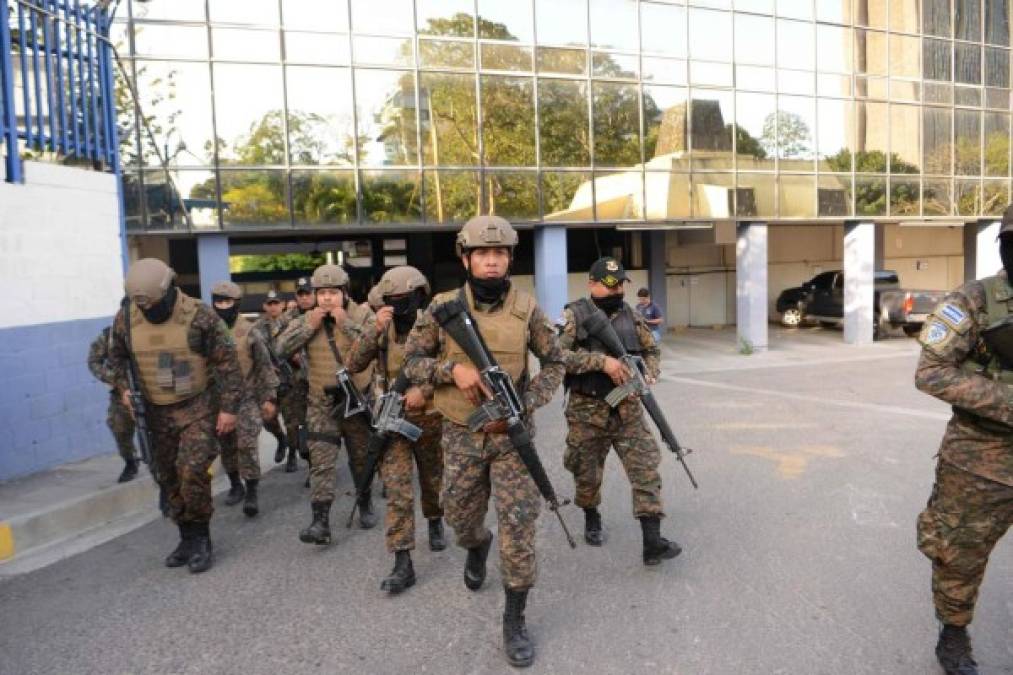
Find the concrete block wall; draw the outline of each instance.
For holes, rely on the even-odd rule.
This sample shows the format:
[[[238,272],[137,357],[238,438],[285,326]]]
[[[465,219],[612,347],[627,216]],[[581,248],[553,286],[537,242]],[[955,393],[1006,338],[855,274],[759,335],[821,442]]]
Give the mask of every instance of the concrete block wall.
[[[85,364],[90,343],[114,315],[123,292],[119,208],[115,176],[106,173],[26,161],[24,184],[0,183],[0,285],[4,290],[0,320],[0,481],[116,449],[105,425],[108,388],[93,379]]]

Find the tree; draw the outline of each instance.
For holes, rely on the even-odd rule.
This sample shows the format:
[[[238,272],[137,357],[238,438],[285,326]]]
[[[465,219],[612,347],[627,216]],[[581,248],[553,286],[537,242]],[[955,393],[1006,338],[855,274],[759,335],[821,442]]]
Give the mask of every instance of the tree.
[[[311,270],[325,263],[326,259],[324,255],[319,253],[309,254],[294,253],[293,254],[253,255],[231,256],[229,265],[231,273],[256,272],[296,271]]]
[[[776,112],[768,114],[764,122],[761,133],[760,142],[768,155],[777,155],[782,158],[803,158],[812,151],[811,133],[809,127],[799,114],[786,111],[778,110]]]

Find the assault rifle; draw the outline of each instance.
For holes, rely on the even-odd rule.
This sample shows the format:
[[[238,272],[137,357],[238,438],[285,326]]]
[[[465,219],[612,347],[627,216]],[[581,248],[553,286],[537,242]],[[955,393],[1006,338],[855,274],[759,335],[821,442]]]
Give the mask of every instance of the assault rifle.
[[[693,451],[689,449],[683,449],[676,438],[655,397],[645,377],[646,366],[642,358],[628,353],[610,321],[603,311],[596,308],[584,322],[583,327],[587,333],[602,342],[608,351],[624,365],[630,374],[630,378],[626,383],[615,388],[606,396],[606,402],[613,408],[631,396],[636,396],[656,426],[665,445],[673,452],[685,471],[693,487],[697,489],[698,485],[685,460],[685,456]]]
[[[330,395],[336,399],[340,398],[344,400],[345,406],[344,418],[348,418],[361,413],[371,414],[367,402],[353,381],[351,376],[345,368],[340,368],[335,374],[337,384],[324,388],[324,393]]]
[[[395,435],[400,435],[415,443],[421,436],[422,430],[405,419],[404,394],[411,384],[403,371],[396,379],[390,390],[379,398],[373,431],[368,441],[364,469],[361,475],[357,477],[356,497],[345,527],[351,527],[360,500],[371,485],[380,463]]]
[[[140,379],[133,356],[130,320],[130,302],[129,297],[124,297],[121,303],[125,330],[125,340],[128,353],[126,374],[128,383],[129,398],[136,427],[136,433],[142,461],[149,466],[153,474],[151,433],[147,423],[147,414],[145,401],[140,388]]]
[[[493,397],[481,405],[469,416],[468,425],[472,431],[480,431],[490,422],[505,421],[510,440],[535,483],[540,493],[558,519],[571,548],[577,547],[558,509],[569,501],[561,504],[539,458],[530,433],[522,418],[524,410],[520,397],[509,374],[499,366],[485,344],[465,304],[458,298],[433,308],[432,313],[437,322],[462,349],[479,371],[484,384],[492,392]]]

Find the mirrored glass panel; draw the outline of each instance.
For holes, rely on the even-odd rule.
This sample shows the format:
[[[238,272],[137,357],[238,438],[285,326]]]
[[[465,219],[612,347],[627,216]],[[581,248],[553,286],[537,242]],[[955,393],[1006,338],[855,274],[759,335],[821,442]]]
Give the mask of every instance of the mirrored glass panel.
[[[474,0],[415,0],[417,16],[416,22],[419,34],[464,37],[475,37]],[[410,14],[410,1],[407,8]]]
[[[804,70],[815,70],[815,28],[812,23],[796,21],[777,20],[778,67]]]
[[[205,0],[155,0],[147,2],[131,2],[131,12],[134,20],[145,19],[183,21],[205,21]],[[124,17],[126,13],[125,6],[119,13],[119,17]]]
[[[199,63],[138,61],[135,65],[138,90],[144,92],[144,112],[159,153],[173,166],[210,166],[213,162],[213,137],[210,90],[210,74],[208,65]],[[158,167],[161,163],[146,129],[142,127],[144,164]],[[132,153],[128,151],[124,158],[129,160]]]
[[[853,193],[852,178],[850,174],[846,175],[820,174],[817,180],[817,215],[827,217],[853,216]]]
[[[816,43],[817,51],[816,55],[817,69],[823,72],[848,73],[853,72],[853,36],[851,28],[818,24],[816,28]]]
[[[424,107],[422,117],[422,134],[423,160],[427,166],[473,166],[479,164],[479,139],[475,76],[470,74],[421,73],[420,77],[421,101]]]
[[[690,178],[689,173],[652,171],[648,170],[645,175],[645,216],[647,220],[667,220],[690,217],[692,215],[690,199]]]
[[[433,223],[446,223],[463,222],[478,214],[481,194],[478,171],[463,171],[441,170],[441,171],[424,171],[425,198],[425,221]]]
[[[952,81],[952,60],[953,50],[952,43],[948,41],[930,39],[926,38],[923,42],[923,76],[927,79],[941,81]]]
[[[838,172],[852,172],[852,159],[855,147],[854,136],[854,105],[852,101],[836,99],[817,99],[817,149],[818,167],[819,171]]]
[[[289,225],[290,221],[288,202],[288,178],[284,171],[274,170],[240,171],[230,170],[222,170],[220,174],[222,201],[222,218],[225,226],[243,226],[247,227]]]
[[[292,171],[291,184],[294,221],[296,225],[347,224],[357,222],[356,188],[353,171]]]
[[[595,172],[595,215],[598,222],[611,222],[643,219],[643,177],[640,171],[627,171],[623,172]]]
[[[264,62],[280,62],[280,40],[277,30],[256,30],[225,28],[212,28],[212,50],[215,58],[221,60]]]
[[[641,36],[642,48],[644,52],[664,54],[681,57],[686,57],[686,42],[685,38],[687,27],[686,11],[684,7],[677,5],[644,2],[640,4],[641,18]]]
[[[887,214],[887,186],[885,177],[856,176],[855,181],[855,215],[860,216],[882,216]]]
[[[890,49],[890,73],[894,76],[910,78],[919,78],[922,71],[920,61],[921,50],[919,37],[899,35],[890,35],[889,39]]]
[[[982,84],[982,68],[981,59],[982,51],[980,45],[955,43],[955,52],[954,71],[956,83],[977,84]]]
[[[588,119],[587,83],[580,81],[543,79],[538,81],[539,131],[541,163],[547,166],[588,166],[590,162],[590,141]]]
[[[920,130],[921,112],[918,106],[891,104],[890,109],[890,153],[890,171],[895,174],[916,174],[921,172],[921,153]]]
[[[734,56],[737,64],[750,64],[772,66],[776,63],[774,49],[775,42],[773,18],[746,14],[735,14],[735,47]]]
[[[208,3],[209,14],[211,22],[265,25],[277,25],[279,21],[279,3],[274,0],[216,0]]]
[[[538,43],[543,44],[566,46],[571,45],[587,45],[587,0],[536,0],[535,11]]]
[[[534,104],[534,81],[528,77],[483,76],[481,80],[483,149],[486,166],[536,166],[535,150],[536,130]]]
[[[345,65],[349,63],[349,39],[347,35],[287,31],[284,35],[285,45],[285,60],[289,63],[300,63],[314,65]]]
[[[593,182],[591,172],[570,172],[542,171],[541,176],[543,219],[547,222],[588,222],[594,220],[593,203]]]
[[[503,40],[514,40],[524,43],[531,43],[534,39],[534,28],[531,2],[518,2],[498,0],[478,0],[478,33],[480,38]]]
[[[645,133],[645,157],[649,162],[652,158],[670,155],[678,156],[682,170],[689,170],[684,158],[688,151],[688,140],[689,126],[687,89],[680,87],[656,86],[643,86],[643,98]]]
[[[857,29],[854,31],[855,43],[854,55],[855,59],[855,72],[860,74],[879,75],[888,75],[888,40],[885,32]]]
[[[816,0],[816,21],[839,24],[850,24],[852,20],[852,3],[847,0],[843,1],[839,0]]]
[[[281,66],[214,64],[213,69],[215,84],[215,120],[219,145],[219,161],[224,164],[268,165],[285,163],[282,83]],[[249,97],[249,91],[258,91],[257,97]]]
[[[995,113],[989,112],[984,114],[984,176],[1004,177],[1009,176],[1010,162],[1010,115],[1006,113]]]
[[[719,62],[730,62],[732,58],[732,14],[725,12],[691,8],[689,12],[689,48],[690,56],[694,59]]]
[[[923,0],[922,15],[922,31],[925,35],[929,35],[947,38],[952,36],[951,5],[950,0]]]
[[[641,163],[639,108],[640,104],[637,84],[595,82],[592,86],[593,132],[594,161],[596,165],[617,167],[630,166]]]
[[[364,223],[416,223],[422,221],[421,186],[420,172],[407,170],[397,171],[360,171],[360,181],[362,193],[362,215]]]
[[[694,173],[691,177],[691,196],[692,216],[698,218],[727,218],[736,216],[736,205],[735,174],[731,173]],[[740,194],[743,203],[741,209],[751,215],[758,215],[755,200],[751,192],[743,190]]]
[[[777,204],[776,175],[772,173],[751,173],[740,171],[737,175],[737,188],[735,192],[735,215],[742,217],[750,217],[773,218],[778,216]]]
[[[327,164],[351,166],[353,162],[355,147],[352,101],[339,93],[351,90],[351,76],[348,68],[322,68],[291,66],[287,68],[288,127],[290,160],[294,165],[318,165]]]
[[[173,58],[208,59],[208,40],[206,27],[181,26],[154,24],[136,24],[134,27],[135,55],[142,56]]]
[[[1003,214],[1009,203],[1009,183],[1005,181],[986,180],[983,182],[982,195],[982,204],[981,211],[983,215],[993,215],[998,216]]]
[[[978,180],[966,180],[958,179],[954,181],[954,195],[955,207],[957,215],[968,216],[973,216],[981,213],[981,182]]]
[[[734,93],[730,91],[694,89],[691,96],[691,146],[693,169],[706,169],[710,170],[732,168],[733,162],[733,138],[735,127],[735,114]]]
[[[300,30],[348,32],[348,9],[345,0],[285,0],[281,3],[282,9],[282,22],[286,28]]]
[[[953,0],[954,22],[954,37],[959,40],[981,41],[981,23],[982,19],[981,8],[981,0]]]
[[[981,175],[981,113],[977,110],[954,110],[954,146],[955,150],[954,165],[954,174],[974,176]]]
[[[777,155],[780,160],[779,168],[783,171],[811,171],[814,155],[816,119],[815,112],[815,100],[807,97],[782,96],[778,97],[778,111],[773,121],[776,128],[771,128],[765,120],[764,139],[776,138]]]
[[[889,19],[891,31],[898,32],[915,34],[919,32],[920,24],[920,20],[919,11],[923,0],[889,0]]]
[[[924,170],[926,174],[950,175],[952,167],[952,110],[944,108],[926,107],[922,109],[923,131],[923,152]]]
[[[600,48],[636,51],[639,46],[637,11],[637,0],[589,0],[590,24],[590,45]]]
[[[418,44],[418,59],[421,68],[475,69],[475,43],[471,41],[431,40],[419,39]]]
[[[855,165],[855,171],[862,173],[885,173],[888,169],[887,153],[888,149],[889,115],[888,104],[860,101],[856,103],[856,137],[857,149]]]
[[[413,165],[418,163],[415,83],[414,76],[410,71],[359,70],[355,71],[356,102],[359,142],[359,165],[373,166],[394,165]],[[428,94],[423,94],[422,99],[422,118],[424,128],[429,129],[429,109]]]
[[[485,70],[530,72],[532,68],[533,51],[532,47],[515,46],[496,43],[480,43],[481,68]]]
[[[889,215],[894,216],[919,216],[920,202],[919,196],[920,184],[918,178],[913,179],[895,176],[890,178],[890,192]]]
[[[940,179],[926,178],[923,183],[922,200],[922,216],[948,216],[953,214],[952,193],[952,181],[948,179]]]
[[[1009,50],[996,48],[985,48],[984,53],[984,85],[994,87],[1009,88],[1010,84],[1010,54]]]
[[[485,173],[485,184],[486,204],[484,212],[506,218],[512,222],[521,221],[539,221],[538,178],[536,172],[513,172],[491,171]]]
[[[997,45],[1009,46],[1011,33],[1010,10],[1009,0],[984,0],[985,17],[984,32],[984,38],[986,43]]]
[[[537,52],[537,68],[540,73],[582,75],[587,73],[588,67],[588,51],[581,49],[567,49],[538,47]]]
[[[736,97],[736,151],[741,165],[745,157],[763,161],[769,161],[769,169],[774,169],[774,157],[776,152],[775,121],[777,116],[776,97],[772,95],[739,92]],[[763,166],[763,164],[756,164],[753,166]]]
[[[414,56],[412,40],[407,38],[377,37],[353,36],[353,59],[356,64],[396,66],[410,66],[414,64]]]
[[[816,177],[812,175],[795,175],[782,173],[779,177],[778,185],[779,195],[779,214],[781,218],[811,218],[816,216],[817,209],[816,198]]]
[[[353,32],[381,35],[410,35],[414,28],[413,5],[412,0],[350,0],[351,5],[352,27]],[[426,22],[420,22],[420,33],[426,26]]]

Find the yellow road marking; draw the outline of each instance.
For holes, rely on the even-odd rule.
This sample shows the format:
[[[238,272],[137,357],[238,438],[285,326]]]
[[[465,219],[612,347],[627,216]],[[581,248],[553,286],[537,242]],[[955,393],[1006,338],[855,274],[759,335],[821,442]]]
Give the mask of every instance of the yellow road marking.
[[[0,560],[7,560],[14,556],[15,549],[13,535],[9,524],[5,522],[0,522]]]
[[[783,478],[789,480],[796,479],[804,473],[811,459],[816,458],[839,458],[845,455],[838,447],[813,445],[814,446],[802,446],[792,450],[780,451],[768,446],[735,446],[731,447],[731,453],[737,455],[746,455],[760,457],[774,462],[777,466],[778,474]]]

